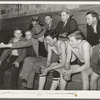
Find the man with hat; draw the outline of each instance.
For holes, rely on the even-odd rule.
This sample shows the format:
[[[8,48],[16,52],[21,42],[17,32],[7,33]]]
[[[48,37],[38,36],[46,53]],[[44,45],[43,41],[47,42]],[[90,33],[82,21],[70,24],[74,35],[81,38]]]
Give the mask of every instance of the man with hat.
[[[55,30],[58,35],[60,39],[65,40],[66,40],[67,36],[73,31],[78,29],[78,25],[75,19],[72,18],[73,15],[68,9],[64,8],[61,12],[61,22],[60,20]]]

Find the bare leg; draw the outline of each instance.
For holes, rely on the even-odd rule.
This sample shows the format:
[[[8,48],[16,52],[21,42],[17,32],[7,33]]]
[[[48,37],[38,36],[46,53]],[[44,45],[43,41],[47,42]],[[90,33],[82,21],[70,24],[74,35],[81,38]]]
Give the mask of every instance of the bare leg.
[[[89,78],[86,72],[84,71],[82,71],[81,74],[83,85],[83,90],[89,90]]]
[[[60,77],[60,90],[65,90],[67,83],[67,81],[63,79],[62,73],[64,72],[62,71],[66,69],[62,69]]]
[[[97,90],[98,88],[98,83],[99,75],[98,75],[94,72],[93,71],[90,79],[90,89],[93,90]]]
[[[41,77],[40,75],[39,84],[39,90],[43,90],[46,80],[46,75],[45,77]],[[59,63],[54,62],[56,63],[52,63],[50,67],[52,67],[56,65],[57,64]],[[52,87],[53,87],[53,86],[52,85]]]

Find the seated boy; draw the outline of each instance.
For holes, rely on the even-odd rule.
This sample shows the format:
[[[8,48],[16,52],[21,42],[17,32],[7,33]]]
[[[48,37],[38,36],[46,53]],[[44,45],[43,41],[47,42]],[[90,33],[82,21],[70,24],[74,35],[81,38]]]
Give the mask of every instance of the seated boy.
[[[73,74],[81,72],[81,74],[83,85],[83,89],[86,90],[90,89],[94,90],[92,89],[97,89],[97,82],[99,78],[100,72],[100,66],[99,68],[98,64],[100,65],[98,62],[99,60],[99,45],[97,46],[94,47],[96,48],[92,48],[92,46],[85,40],[84,39],[83,33],[81,31],[77,30],[78,31],[75,31],[67,37],[69,37],[69,40],[67,54],[66,69],[65,71],[65,68],[62,72],[63,78],[62,77],[63,84],[61,85],[66,86],[66,82],[65,80],[70,80],[71,73],[72,74]],[[79,62],[78,64],[74,65],[70,65],[71,56],[74,54],[75,55]],[[64,78],[64,81],[63,79]]]
[[[18,76],[20,65],[20,64],[24,59],[26,55],[26,49],[25,48],[21,49],[23,48],[19,49],[5,49],[2,54],[0,58],[0,89],[4,88],[3,87],[3,81],[4,73],[7,69],[11,68],[11,83],[10,86],[11,84],[11,89],[17,89],[18,83]],[[18,29],[14,30],[14,38],[11,39],[9,43],[13,43],[21,41],[22,41],[26,40],[22,37],[22,30]]]

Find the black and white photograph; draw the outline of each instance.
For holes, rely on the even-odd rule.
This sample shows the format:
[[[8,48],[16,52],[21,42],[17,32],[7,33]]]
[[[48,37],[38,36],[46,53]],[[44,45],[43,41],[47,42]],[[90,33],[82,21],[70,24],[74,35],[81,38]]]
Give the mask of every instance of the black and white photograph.
[[[24,2],[0,2],[0,92],[2,99],[6,95],[10,98],[14,91],[17,97],[22,94],[25,98],[28,95],[31,97],[42,97],[64,98],[71,97],[73,98],[82,97],[82,95],[87,98],[90,97],[94,97],[100,98],[99,92],[100,88],[100,1],[94,2],[74,2],[76,1],[70,2],[60,2],[62,1],[56,2],[57,1],[51,2],[43,2],[37,1],[39,2],[26,1],[28,2],[22,1]],[[29,95],[32,94],[30,95],[34,94],[34,96]],[[85,91],[85,94],[82,93]]]

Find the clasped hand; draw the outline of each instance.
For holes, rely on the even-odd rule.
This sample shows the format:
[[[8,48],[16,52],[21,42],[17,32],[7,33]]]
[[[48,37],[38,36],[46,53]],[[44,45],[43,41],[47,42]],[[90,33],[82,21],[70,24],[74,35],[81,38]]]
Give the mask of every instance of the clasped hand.
[[[41,71],[42,75],[47,75],[48,71],[49,71],[48,68],[44,68],[44,70],[42,67]]]
[[[5,48],[6,47],[6,43],[5,45],[2,41],[0,44],[0,48]]]
[[[65,80],[69,81],[71,76],[71,71],[69,70],[64,70],[62,74],[64,80]]]

